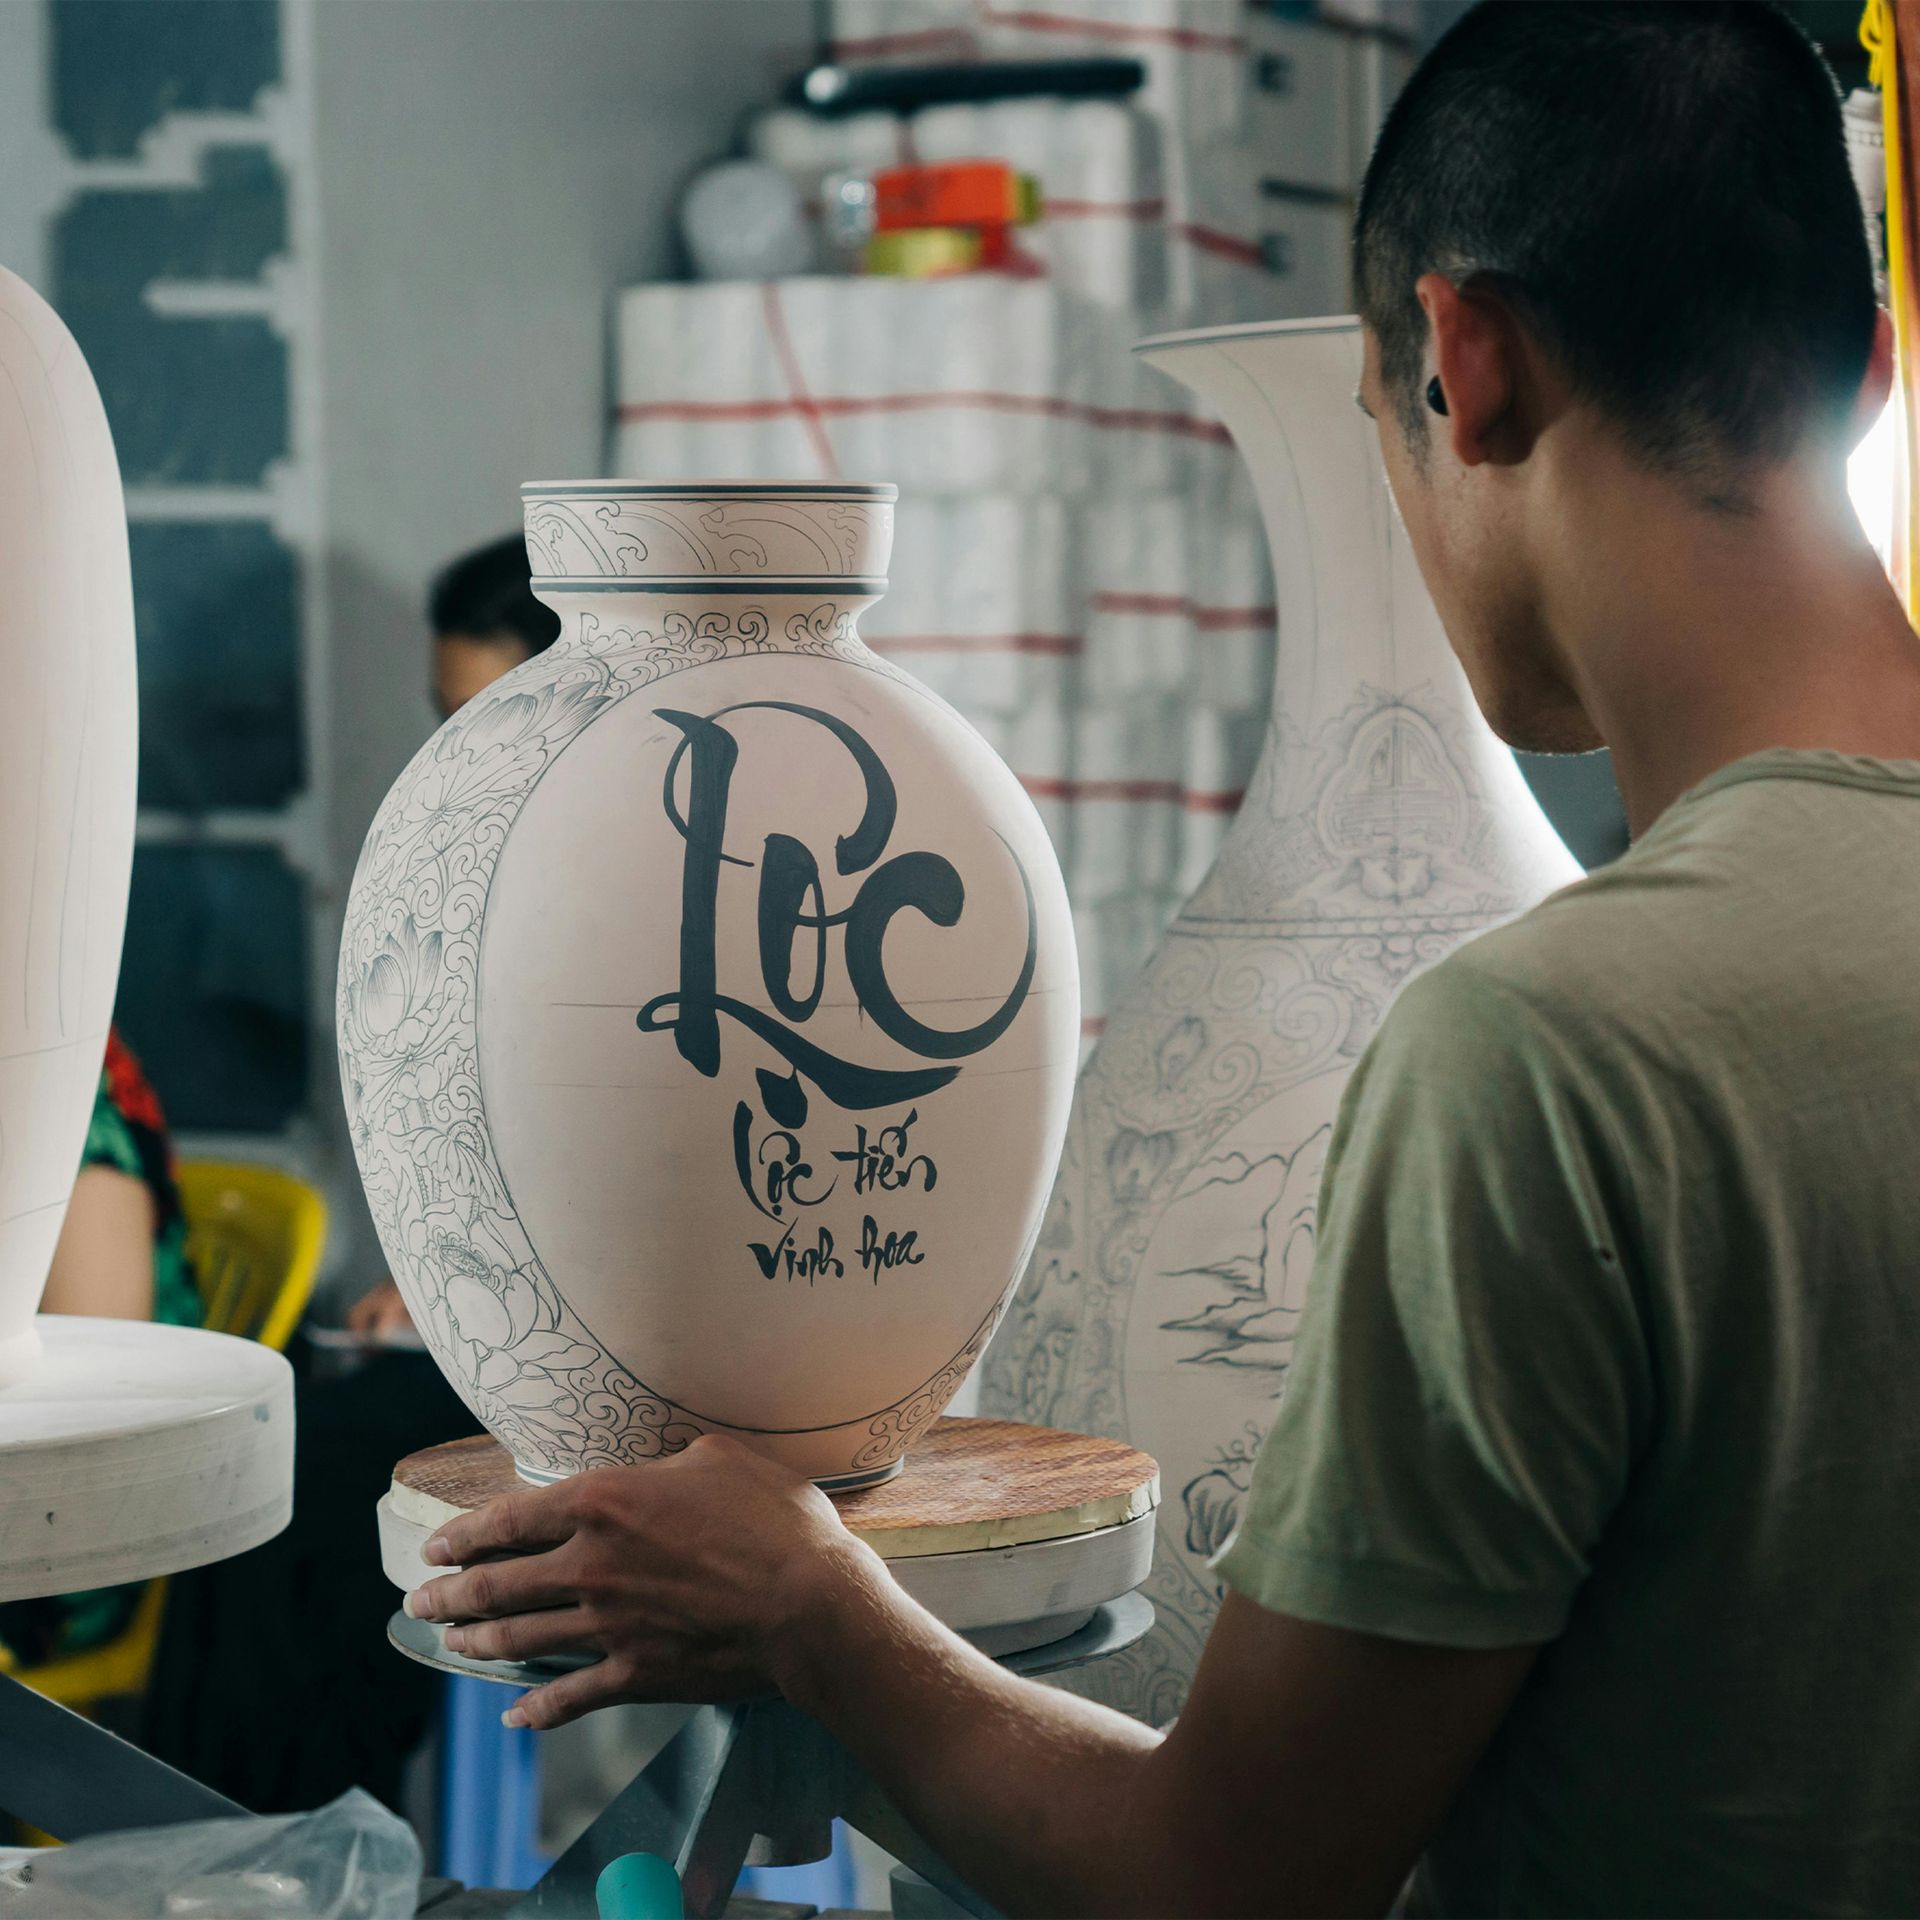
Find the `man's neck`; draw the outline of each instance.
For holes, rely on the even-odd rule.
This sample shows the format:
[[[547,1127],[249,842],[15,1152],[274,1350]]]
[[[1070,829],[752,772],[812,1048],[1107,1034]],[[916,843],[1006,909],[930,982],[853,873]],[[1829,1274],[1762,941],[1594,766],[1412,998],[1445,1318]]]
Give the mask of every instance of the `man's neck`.
[[[1835,479],[1791,462],[1759,482],[1749,514],[1699,510],[1661,479],[1618,471],[1572,487],[1554,517],[1546,617],[1583,705],[1610,747],[1631,830],[1637,838],[1685,790],[1729,762],[1768,748],[1821,748],[1885,758],[1920,759],[1920,645]]]

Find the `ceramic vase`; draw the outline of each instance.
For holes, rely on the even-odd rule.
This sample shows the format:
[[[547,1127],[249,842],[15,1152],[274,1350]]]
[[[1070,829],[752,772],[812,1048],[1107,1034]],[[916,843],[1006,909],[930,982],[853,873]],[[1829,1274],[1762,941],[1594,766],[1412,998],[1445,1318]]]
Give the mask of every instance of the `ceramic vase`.
[[[954,711],[861,644],[855,619],[884,589],[895,493],[891,486],[582,483],[529,486],[524,501],[535,592],[561,615],[562,637],[452,717],[401,776],[373,823],[351,890],[339,973],[338,1020],[345,1102],[374,1221],[417,1325],[452,1382],[531,1479],[670,1453],[702,1432],[728,1432],[827,1485],[884,1478],[968,1375],[1030,1253],[1065,1128],[1077,1048],[1077,972],[1063,885],[1041,822],[1010,772]]]
[[[1178,1712],[1220,1593],[1206,1563],[1233,1532],[1285,1372],[1312,1269],[1316,1196],[1335,1110],[1353,1064],[1401,984],[1457,944],[1575,878],[1579,871],[1472,701],[1392,508],[1371,424],[1355,408],[1362,347],[1356,321],[1338,320],[1219,329],[1149,341],[1141,351],[1216,407],[1252,471],[1269,539],[1279,613],[1273,710],[1262,757],[1221,854],[1112,1018],[1083,1072],[1058,1181],[1034,1261],[984,1373],[985,1410],[1125,1438],[1159,1458],[1165,1489],[1151,1594],[1158,1625],[1138,1647],[1089,1671],[1088,1690],[1156,1724]]]
[[[40,1353],[34,1318],[73,1187],[104,1059],[123,936],[134,832],[137,704],[128,542],[118,466],[102,402],[79,349],[53,310],[20,278],[0,268],[0,1389],[26,1377]]]

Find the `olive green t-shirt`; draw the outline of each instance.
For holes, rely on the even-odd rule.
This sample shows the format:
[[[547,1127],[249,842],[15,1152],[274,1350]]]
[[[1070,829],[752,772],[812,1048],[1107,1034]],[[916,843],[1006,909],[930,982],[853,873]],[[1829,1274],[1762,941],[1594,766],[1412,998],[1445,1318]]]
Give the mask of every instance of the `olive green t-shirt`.
[[[1422,1864],[1415,1900],[1449,1914],[1920,1913],[1920,765],[1780,749],[1728,765],[1673,805],[1629,854],[1413,980],[1393,1006],[1346,1093],[1323,1184],[1314,1278],[1298,1347],[1240,1528],[1216,1564],[1227,1584],[1273,1610],[1408,1640],[1477,1648],[1543,1643],[1537,1666]]]

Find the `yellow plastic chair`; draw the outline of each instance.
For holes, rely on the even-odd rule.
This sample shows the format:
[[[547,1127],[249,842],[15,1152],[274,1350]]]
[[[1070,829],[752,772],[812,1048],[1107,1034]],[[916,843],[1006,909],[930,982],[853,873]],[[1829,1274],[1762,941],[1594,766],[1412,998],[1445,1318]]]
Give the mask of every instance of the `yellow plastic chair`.
[[[203,1323],[208,1329],[257,1340],[275,1350],[283,1350],[308,1304],[325,1244],[328,1211],[323,1196],[307,1183],[273,1168],[251,1164],[187,1160],[176,1168],[187,1225],[187,1249],[203,1299]],[[0,1649],[0,1667],[45,1696],[83,1713],[102,1701],[140,1692],[146,1684],[160,1631],[167,1580],[149,1581],[123,1631],[103,1645],[32,1667],[20,1668]]]
[[[212,1330],[253,1339],[277,1351],[284,1350],[308,1304],[325,1245],[328,1218],[325,1198],[306,1182],[273,1168],[253,1164],[187,1160],[176,1169],[188,1228],[187,1249],[204,1302],[203,1325]]]

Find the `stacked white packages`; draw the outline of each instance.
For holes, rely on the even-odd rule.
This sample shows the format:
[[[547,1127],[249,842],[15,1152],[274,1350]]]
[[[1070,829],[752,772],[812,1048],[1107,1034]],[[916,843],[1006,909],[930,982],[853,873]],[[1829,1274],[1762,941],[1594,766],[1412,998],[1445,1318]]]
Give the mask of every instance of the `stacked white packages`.
[[[1068,0],[1038,9],[1010,0],[830,0],[834,56],[847,64],[892,64],[979,59],[1028,61],[1117,56],[1139,60],[1147,78],[1126,111],[1149,129],[1154,152],[1140,156],[1127,178],[1110,160],[1091,186],[1062,157],[1062,143],[1026,142],[1017,162],[1040,179],[1045,198],[1062,202],[1042,242],[1053,270],[1073,275],[1073,290],[1108,299],[1126,271],[1118,258],[1137,254],[1134,303],[1152,310],[1162,302],[1215,323],[1327,311],[1344,307],[1344,261],[1329,285],[1294,285],[1298,271],[1285,261],[1277,275],[1263,243],[1262,162],[1254,137],[1257,91],[1249,25],[1261,16],[1243,0]],[[864,153],[883,137],[897,147],[878,164],[895,159],[902,134],[924,158],[1016,156],[1016,148],[993,146],[989,115],[1012,116],[1028,102],[992,108],[935,110],[902,123],[877,114],[852,144]],[[921,131],[941,111],[950,116],[931,147]]]
[[[1135,56],[1146,84],[1128,100],[1033,99],[824,120],[787,108],[760,117],[750,143],[819,207],[827,178],[913,160],[1001,158],[1040,180],[1045,218],[1017,235],[1027,270],[922,282],[855,276],[823,240],[819,274],[769,285],[644,286],[620,296],[615,470],[647,479],[835,477],[901,486],[891,593],[862,620],[868,640],[953,703],[991,740],[1033,795],[1059,850],[1077,916],[1088,1031],[1093,1033],[1214,858],[1264,740],[1273,661],[1273,600],[1263,535],[1244,469],[1221,427],[1180,388],[1133,357],[1132,341],[1159,330],[1343,311],[1349,199],[1396,70],[1399,0],[1344,0],[1339,24],[1233,0],[1065,0],[1034,10],[1010,0],[830,0],[837,57],[850,63]]]
[[[822,181],[839,173],[864,173],[912,159],[929,162],[987,157],[1001,159],[1042,182],[1045,218],[1017,235],[1020,247],[1055,286],[1107,306],[1157,310],[1169,301],[1169,232],[1160,123],[1132,103],[1033,98],[979,106],[934,107],[904,118],[874,111],[826,121],[794,108],[759,115],[748,134],[753,154],[789,173],[807,206],[819,212]],[[846,264],[823,238],[818,261],[826,271]]]
[[[655,284],[627,290],[617,301],[617,423],[621,455],[646,461],[648,474],[704,473],[798,478],[884,469],[908,496],[988,493],[1206,493],[1245,485],[1224,432],[1178,387],[1136,359],[1130,346],[1151,323],[1143,315],[1095,306],[1046,282],[979,273],[936,280],[819,276],[768,283]]]
[[[1273,608],[1262,534],[1246,473],[1223,430],[1182,390],[1130,354],[1139,319],[1039,281],[980,275],[932,281],[822,277],[763,285],[652,285],[619,298],[616,471],[648,480],[730,477],[891,480],[901,486],[890,593],[862,619],[865,637],[968,715],[1023,780],[1052,831],[1075,903],[1089,1031],[1142,962],[1180,901],[1205,871],[1237,806],[1262,735],[1271,676]]]

